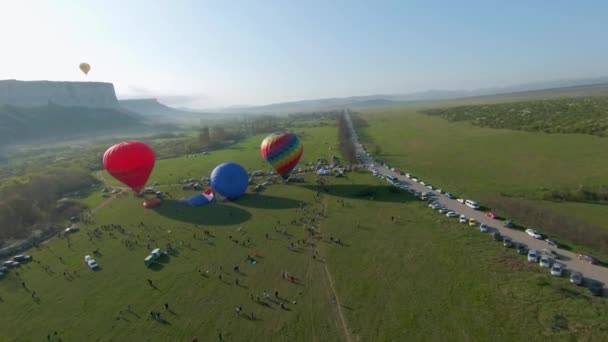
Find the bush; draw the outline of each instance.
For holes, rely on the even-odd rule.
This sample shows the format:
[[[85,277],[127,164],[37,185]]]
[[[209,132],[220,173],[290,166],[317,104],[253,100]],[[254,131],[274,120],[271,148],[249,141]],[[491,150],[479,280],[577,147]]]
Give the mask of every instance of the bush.
[[[502,128],[529,131],[538,131],[548,133],[576,133],[603,136],[608,129],[608,96],[599,96],[595,97],[587,97],[565,98],[485,105],[474,105],[431,109],[422,111],[423,113],[434,116],[439,116],[451,121],[466,121],[478,126],[494,128]]]

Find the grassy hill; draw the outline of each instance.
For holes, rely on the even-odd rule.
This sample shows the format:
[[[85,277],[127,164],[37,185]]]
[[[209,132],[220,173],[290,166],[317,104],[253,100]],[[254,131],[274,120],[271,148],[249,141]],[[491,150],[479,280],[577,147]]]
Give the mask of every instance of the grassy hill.
[[[40,141],[59,141],[67,138],[84,137],[94,135],[107,134],[113,132],[126,132],[143,131],[151,128],[143,122],[142,118],[135,114],[114,109],[104,108],[70,107],[66,107],[55,105],[47,105],[47,106],[27,108],[23,107],[5,106],[0,107],[0,145],[7,144]]]
[[[346,178],[326,178],[326,192],[317,184],[315,175],[306,176],[306,183],[294,185],[271,185],[262,194],[249,193],[233,203],[218,203],[196,209],[176,206],[176,199],[193,194],[174,185],[179,179],[207,175],[219,161],[236,161],[253,170],[264,167],[257,150],[261,135],[207,156],[159,160],[151,180],[162,182],[158,188],[173,195],[155,210],[142,209],[141,200],[128,196],[112,200],[96,211],[94,224],[81,225],[81,231],[66,239],[54,239],[40,249],[30,252],[36,260],[0,280],[0,313],[4,320],[0,340],[45,340],[48,333],[52,340],[116,340],[187,341],[196,335],[200,341],[216,341],[220,332],[224,341],[359,341],[448,340],[597,340],[608,327],[603,315],[608,311],[607,301],[587,296],[582,288],[571,286],[566,279],[554,279],[510,250],[505,250],[486,235],[438,215],[405,193],[399,193],[367,173],[349,173]],[[335,125],[308,129],[302,135],[305,148],[304,162],[337,149]],[[148,270],[142,262],[152,246],[162,247],[169,242],[178,250]],[[311,239],[292,252],[288,246],[308,237],[300,220],[313,220],[323,239]],[[99,249],[101,270],[93,272],[84,265],[83,256]],[[272,295],[278,290],[280,299],[256,301],[265,289]],[[286,271],[298,277],[298,285],[283,280],[281,274]],[[152,310],[160,311],[166,322],[157,322],[149,317]],[[246,316],[254,315],[254,319],[236,316],[235,308],[242,305]],[[244,262],[249,254],[259,261],[254,265]],[[232,270],[239,265],[241,274]],[[331,241],[340,238],[341,245]],[[288,307],[281,310],[280,301]],[[120,224],[124,230],[112,227]]]

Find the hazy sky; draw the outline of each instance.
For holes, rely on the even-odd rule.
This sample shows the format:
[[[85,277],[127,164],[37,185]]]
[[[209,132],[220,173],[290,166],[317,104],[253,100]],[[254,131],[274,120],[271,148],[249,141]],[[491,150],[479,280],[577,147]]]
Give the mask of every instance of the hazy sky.
[[[198,107],[240,104],[257,104],[311,98],[420,91],[430,89],[466,89],[509,85],[533,81],[608,75],[608,1],[371,1],[252,0],[248,1],[74,0],[0,0],[0,79],[98,81],[114,82],[119,97],[160,97],[171,104]],[[88,61],[93,67],[87,78],[77,68],[81,61]]]

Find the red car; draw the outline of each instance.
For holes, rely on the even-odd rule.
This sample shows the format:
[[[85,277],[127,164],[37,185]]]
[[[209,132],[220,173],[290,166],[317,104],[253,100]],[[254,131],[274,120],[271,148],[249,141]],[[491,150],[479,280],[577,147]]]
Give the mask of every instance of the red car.
[[[485,215],[489,218],[494,219],[496,218],[495,214],[491,213],[493,212],[489,212]]]

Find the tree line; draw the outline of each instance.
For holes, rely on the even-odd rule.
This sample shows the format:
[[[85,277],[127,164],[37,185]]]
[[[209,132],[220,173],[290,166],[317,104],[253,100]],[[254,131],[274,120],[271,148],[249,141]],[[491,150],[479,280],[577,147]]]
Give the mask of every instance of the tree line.
[[[26,182],[7,185],[0,190],[0,240],[28,238],[34,230],[45,230],[49,226],[65,219],[72,215],[76,215],[83,209],[82,205],[68,201],[59,204],[57,200],[69,193],[89,187],[97,182],[90,174],[83,170],[63,169],[52,169],[40,174],[34,175]]]
[[[339,147],[340,151],[346,162],[352,164],[356,164],[357,162],[355,145],[353,144],[352,137],[352,133],[348,124],[345,113],[338,117],[338,137]]]

